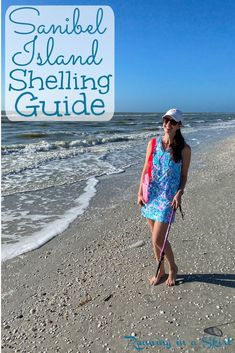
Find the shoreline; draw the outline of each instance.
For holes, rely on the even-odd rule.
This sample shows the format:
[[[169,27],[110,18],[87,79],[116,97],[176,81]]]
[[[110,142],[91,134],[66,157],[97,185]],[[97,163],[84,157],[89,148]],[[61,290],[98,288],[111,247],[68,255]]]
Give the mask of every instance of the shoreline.
[[[125,173],[102,177],[97,185],[97,191],[83,215],[75,220],[63,234],[57,236],[40,248],[2,263],[2,313],[3,317],[2,344],[5,352],[10,352],[13,348],[23,352],[103,352],[123,352],[127,344],[123,336],[134,334],[141,340],[162,338],[170,340],[181,338],[187,340],[200,338],[204,333],[203,328],[232,321],[232,304],[234,300],[231,292],[234,285],[233,268],[232,237],[234,222],[232,214],[234,167],[231,162],[235,153],[235,137],[230,137],[218,146],[200,154],[201,167],[191,171],[183,200],[186,221],[182,221],[178,212],[170,236],[179,270],[179,276],[183,283],[172,288],[167,288],[163,285],[149,287],[147,279],[154,271],[154,261],[149,232],[136,203],[136,197],[140,173],[142,166],[130,167]],[[223,327],[223,337],[232,337],[233,324]],[[129,247],[138,242],[142,242],[140,247]],[[230,347],[225,346],[220,349],[225,350]],[[24,329],[20,327],[24,321]]]

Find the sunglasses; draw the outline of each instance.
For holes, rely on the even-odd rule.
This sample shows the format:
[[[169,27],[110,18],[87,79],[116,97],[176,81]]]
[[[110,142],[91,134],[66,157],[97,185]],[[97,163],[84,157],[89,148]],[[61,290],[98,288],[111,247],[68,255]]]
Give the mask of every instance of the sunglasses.
[[[165,117],[164,119],[163,117],[164,124],[167,124],[169,121],[172,126],[175,126],[179,123],[174,120],[167,117]]]

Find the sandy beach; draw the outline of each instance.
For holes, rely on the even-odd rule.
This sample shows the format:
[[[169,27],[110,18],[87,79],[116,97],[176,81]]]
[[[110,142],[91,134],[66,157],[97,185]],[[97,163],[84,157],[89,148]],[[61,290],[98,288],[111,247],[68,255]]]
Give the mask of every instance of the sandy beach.
[[[2,263],[2,352],[41,353],[45,352],[80,353],[88,353],[136,351],[159,352],[169,351],[176,352],[235,352],[235,320],[234,227],[235,136],[192,156],[192,164],[182,205],[186,216],[183,221],[178,211],[169,238],[172,245],[179,270],[176,286],[169,288],[163,283],[154,287],[149,287],[148,278],[154,274],[156,268],[150,234],[145,221],[141,216],[137,201],[137,191],[142,165],[133,166],[124,173],[100,178],[96,194],[85,213],[69,226],[66,232],[56,237],[38,249]]]

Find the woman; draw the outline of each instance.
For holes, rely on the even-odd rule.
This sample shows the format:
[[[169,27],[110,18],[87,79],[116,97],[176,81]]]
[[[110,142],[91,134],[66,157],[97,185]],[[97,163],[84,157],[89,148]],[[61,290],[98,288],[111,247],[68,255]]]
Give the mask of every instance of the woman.
[[[180,128],[182,124],[182,112],[177,109],[171,109],[162,117],[163,121],[164,137],[158,136],[156,139],[156,144],[152,152],[152,139],[148,144],[146,154],[146,159],[141,177],[138,195],[138,204],[142,206],[141,213],[146,219],[152,235],[152,243],[156,260],[159,260],[161,250],[171,214],[172,207],[178,208],[181,204],[181,200],[187,180],[188,169],[190,164],[191,152],[191,148],[186,143],[181,133]],[[170,243],[167,241],[164,252],[169,266],[169,274],[166,283],[169,287],[175,285],[178,268],[175,262],[173,252]],[[148,202],[144,204],[142,185],[144,177],[148,169],[148,163],[151,153],[153,153],[152,166],[152,176],[148,191]],[[165,275],[164,264],[163,261],[158,274],[150,279],[150,284],[154,285],[158,284]]]

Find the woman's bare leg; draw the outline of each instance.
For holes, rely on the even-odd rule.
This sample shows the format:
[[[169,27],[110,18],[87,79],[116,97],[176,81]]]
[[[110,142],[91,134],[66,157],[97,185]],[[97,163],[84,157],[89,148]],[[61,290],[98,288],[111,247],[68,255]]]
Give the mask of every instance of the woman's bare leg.
[[[169,267],[169,275],[166,282],[167,286],[171,286],[175,285],[175,282],[178,269],[177,265],[175,263],[174,256],[170,243],[167,241],[166,245],[164,250],[166,259],[167,259]],[[152,238],[153,246],[156,247],[156,252],[158,248],[158,253],[160,253],[164,240],[168,225],[168,224],[160,222],[155,222],[154,225],[152,234]],[[151,279],[152,284],[156,285],[159,281],[158,275],[156,278],[156,276]]]
[[[152,237],[152,243],[155,256],[156,261],[158,262],[160,258],[160,251],[159,247],[155,246],[154,242],[153,241],[153,237],[154,223],[156,222],[150,219],[147,219],[147,223],[149,227]],[[154,280],[156,283],[155,284],[159,283],[162,277],[165,275],[164,260],[163,260],[161,265],[160,268],[159,273],[157,277],[157,280],[155,276],[151,278],[150,279],[150,284]]]

